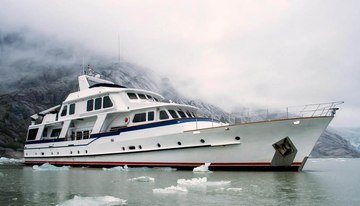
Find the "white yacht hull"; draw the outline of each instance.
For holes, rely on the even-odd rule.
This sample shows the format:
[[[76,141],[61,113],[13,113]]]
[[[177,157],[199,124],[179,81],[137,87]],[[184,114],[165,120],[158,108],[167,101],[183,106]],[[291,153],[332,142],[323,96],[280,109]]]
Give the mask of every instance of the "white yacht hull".
[[[184,169],[191,169],[205,163],[211,163],[210,169],[231,170],[254,170],[258,169],[275,170],[296,170],[301,169],[319,137],[331,121],[334,116],[325,116],[321,117],[312,117],[256,122],[196,129],[198,122],[191,121],[179,122],[174,124],[130,130],[125,130],[119,134],[110,133],[93,135],[91,139],[76,141],[43,142],[26,144],[24,151],[25,164],[41,164],[47,162],[54,165],[101,166],[116,166],[120,165],[158,167],[174,167]],[[292,147],[282,155],[272,145],[278,142],[289,141]]]

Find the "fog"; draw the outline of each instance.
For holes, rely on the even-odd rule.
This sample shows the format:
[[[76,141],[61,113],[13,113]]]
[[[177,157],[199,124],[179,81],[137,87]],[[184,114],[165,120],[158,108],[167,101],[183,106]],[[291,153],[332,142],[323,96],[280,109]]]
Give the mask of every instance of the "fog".
[[[198,98],[216,105],[228,111],[234,111],[237,107],[264,108],[283,107],[297,105],[345,100],[332,126],[359,126],[360,118],[360,92],[357,91],[360,86],[360,58],[357,57],[360,51],[360,27],[357,21],[360,17],[360,3],[356,1],[211,1],[204,0],[194,1],[179,0],[149,1],[94,1],[90,0],[76,1],[36,1],[0,0],[0,30],[16,30],[20,28],[29,28],[57,42],[62,41],[82,50],[76,52],[90,60],[88,50],[117,59],[119,47],[122,59],[150,68],[161,76],[167,77],[182,94],[191,98]],[[10,73],[3,66],[1,72]],[[37,43],[41,45],[41,38]]]

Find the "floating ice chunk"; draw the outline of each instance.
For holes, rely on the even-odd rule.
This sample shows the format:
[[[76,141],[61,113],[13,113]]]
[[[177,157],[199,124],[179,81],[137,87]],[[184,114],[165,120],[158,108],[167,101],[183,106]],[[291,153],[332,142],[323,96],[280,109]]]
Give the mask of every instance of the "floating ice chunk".
[[[153,189],[153,193],[162,194],[187,194],[188,192],[187,188],[186,188],[179,186],[169,186],[171,187],[163,188],[159,188]]]
[[[139,176],[141,177],[137,177],[129,179],[128,179],[129,181],[144,182],[154,182],[155,180],[154,178],[147,176]]]
[[[219,188],[215,190],[215,192],[220,193],[224,193],[235,194],[239,194],[242,190],[242,188],[225,188],[221,187],[223,188]]]
[[[230,184],[232,182],[230,181],[207,181],[207,178],[205,177],[201,178],[193,178],[188,180],[186,179],[178,179],[177,182],[179,185],[188,186],[186,187],[201,186],[208,186],[213,187],[226,186]]]
[[[231,184],[231,181],[208,181],[207,183],[206,181],[206,186],[215,187],[227,186]]]
[[[205,163],[205,164],[198,167],[195,167],[193,170],[193,172],[212,172],[207,168],[209,167],[211,163]]]
[[[69,170],[70,167],[69,166],[65,166],[59,167],[52,165],[48,163],[44,163],[44,164],[40,166],[36,165],[33,166],[33,169],[37,171],[65,171]]]
[[[111,196],[92,197],[88,197],[74,196],[74,198],[59,204],[58,206],[102,206],[121,205],[126,205],[127,200],[125,200]]]
[[[122,166],[118,166],[110,168],[101,168],[105,171],[127,171],[127,167],[126,164],[123,168]],[[125,167],[126,166],[126,169]]]
[[[203,185],[207,182],[207,178],[205,177],[201,178],[197,178],[187,179],[179,179],[177,180],[177,184],[186,186],[190,186]]]
[[[22,159],[17,159],[2,157],[0,157],[0,165],[9,164],[21,164],[25,161]]]

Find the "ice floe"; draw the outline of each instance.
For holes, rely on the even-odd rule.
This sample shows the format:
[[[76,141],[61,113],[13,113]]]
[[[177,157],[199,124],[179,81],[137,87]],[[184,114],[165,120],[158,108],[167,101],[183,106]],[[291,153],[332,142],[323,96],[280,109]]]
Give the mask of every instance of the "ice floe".
[[[104,171],[128,171],[128,169],[127,165],[124,165],[124,167],[120,166],[118,166],[110,168],[103,168]]]
[[[209,167],[211,163],[205,163],[205,164],[198,167],[195,167],[193,170],[193,172],[213,172],[209,170]]]
[[[242,188],[222,188],[224,187],[216,189],[215,188],[215,192],[218,193],[223,193],[234,194],[238,194],[242,192]]]
[[[152,177],[146,176],[139,176],[141,177],[137,177],[129,179],[128,179],[129,181],[142,182],[153,182],[156,180]]]
[[[153,189],[153,193],[160,194],[186,194],[188,193],[188,189],[184,187],[178,186],[169,186],[171,187],[163,188],[159,188]]]
[[[36,165],[33,166],[33,169],[37,171],[65,171],[69,170],[70,167],[69,166],[65,166],[59,167],[52,165],[48,163],[45,163],[41,165],[40,166]]]
[[[199,186],[204,186],[217,187],[221,187],[225,186],[230,185],[231,181],[207,181],[207,179],[206,177],[202,177],[202,178],[183,179],[178,179],[177,181],[178,185],[186,186],[190,187]]]
[[[17,159],[2,157],[0,157],[0,165],[15,164],[21,164],[23,163],[23,159]]]
[[[116,197],[110,196],[90,197],[73,196],[75,197],[62,203],[58,204],[58,206],[103,206],[122,205],[126,205],[127,201]]]

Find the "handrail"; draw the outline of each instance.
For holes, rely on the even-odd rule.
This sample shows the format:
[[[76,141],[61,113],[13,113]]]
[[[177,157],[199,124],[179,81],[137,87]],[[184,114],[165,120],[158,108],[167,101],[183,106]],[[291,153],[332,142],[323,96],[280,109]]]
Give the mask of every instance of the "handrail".
[[[292,106],[281,109],[274,109],[270,110],[268,109],[258,110],[251,112],[249,110],[235,113],[232,113],[233,119],[229,122],[236,123],[248,122],[257,121],[268,120],[285,119],[301,117],[317,117],[330,116],[334,116],[336,112],[339,108],[337,106],[344,103],[344,101],[336,101],[338,102],[321,103],[315,104],[311,104],[296,106]]]

